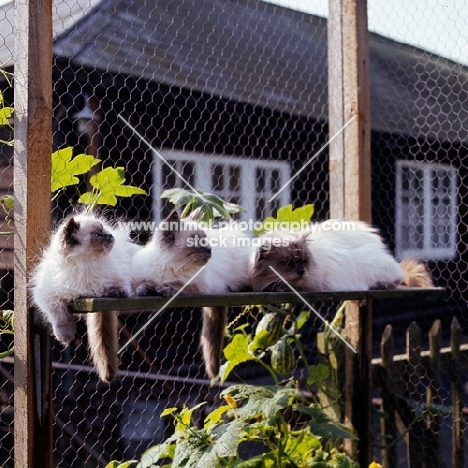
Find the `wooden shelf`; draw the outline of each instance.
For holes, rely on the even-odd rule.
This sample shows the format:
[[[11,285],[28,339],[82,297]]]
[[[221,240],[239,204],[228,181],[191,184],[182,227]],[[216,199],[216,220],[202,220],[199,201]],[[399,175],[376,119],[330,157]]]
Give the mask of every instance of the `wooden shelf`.
[[[292,292],[258,292],[230,293],[219,295],[182,295],[172,298],[153,296],[122,298],[80,298],[70,305],[70,311],[77,313],[84,313],[114,310],[150,310],[154,309],[184,307],[260,305],[287,303],[300,303],[305,299],[308,303],[321,302],[328,302],[350,300],[416,299],[425,299],[431,297],[439,297],[445,295],[445,288],[432,288],[426,289],[420,288],[398,287],[396,289],[382,290],[323,292],[314,292],[300,293],[301,297]]]

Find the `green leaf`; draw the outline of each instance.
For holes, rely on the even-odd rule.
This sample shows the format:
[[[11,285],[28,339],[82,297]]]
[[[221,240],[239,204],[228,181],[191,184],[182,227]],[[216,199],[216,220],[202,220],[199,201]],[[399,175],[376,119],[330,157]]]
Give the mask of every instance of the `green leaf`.
[[[254,235],[260,235],[270,231],[279,229],[288,230],[297,230],[303,227],[304,224],[309,223],[314,211],[314,205],[310,204],[299,207],[293,210],[292,203],[278,209],[276,218],[270,217],[266,218],[263,222],[262,227],[254,229]]]
[[[14,209],[14,197],[10,195],[4,195],[0,197],[0,203],[2,206],[5,212],[8,212]]]
[[[270,452],[258,455],[250,459],[245,461],[241,460],[233,465],[232,468],[278,468],[277,463],[277,451]]]
[[[160,466],[155,464],[161,459],[174,457],[175,447],[174,437],[171,437],[163,443],[152,447],[145,451],[142,456],[136,468],[150,468]]]
[[[313,449],[315,451],[321,449],[321,444],[319,440],[311,434],[303,431],[296,437],[292,437],[288,439],[284,451],[293,459],[305,462]]]
[[[302,405],[297,405],[294,409],[309,416],[313,419],[309,423],[309,428],[312,434],[318,437],[333,439],[345,438],[356,439],[356,437],[343,425],[337,422],[335,422],[324,413],[322,409],[304,406]]]
[[[218,468],[220,459],[236,456],[239,442],[242,437],[242,433],[244,425],[243,421],[234,421],[227,424],[222,425],[214,429],[208,438],[203,430],[192,429],[185,437],[178,440],[173,460],[173,467],[198,468]]]
[[[161,413],[161,417],[171,415],[179,410],[178,409],[177,407],[170,407],[172,408],[167,408]]]
[[[205,429],[209,430],[212,426],[223,422],[222,417],[225,413],[231,409],[232,408],[228,405],[224,405],[219,407],[214,410],[205,418],[204,423]]]
[[[133,463],[137,463],[139,461],[135,460],[130,460],[132,461],[122,462],[123,463],[116,461],[112,461],[104,468],[129,468]]]
[[[10,125],[9,118],[13,115],[14,109],[13,107],[4,107],[0,109],[0,125]]]
[[[262,330],[255,334],[255,335],[252,342],[249,347],[249,350],[253,353],[254,353],[260,350],[263,350],[270,347],[271,346],[271,342],[270,333],[266,330]]]
[[[242,406],[238,407],[237,414],[239,418],[245,418],[249,420],[257,415],[262,414],[265,418],[269,418],[275,416],[277,412],[288,406],[290,396],[296,392],[292,389],[279,386],[277,387],[258,387],[250,385],[234,385],[223,391],[221,395],[227,394],[239,400],[244,400]]]
[[[78,201],[79,203],[90,204],[104,204],[112,206],[115,206],[117,202],[117,197],[128,197],[137,194],[146,195],[146,191],[137,187],[122,185],[125,181],[124,168],[120,167],[114,168],[108,167],[91,177],[90,182],[94,190],[86,193],[81,196]]]
[[[88,172],[92,167],[101,161],[92,156],[81,154],[72,159],[73,150],[70,146],[52,153],[51,190],[53,192],[65,187],[78,184],[79,180],[76,176]]]
[[[224,348],[224,355],[227,361],[226,363],[221,366],[220,373],[220,378],[221,382],[224,382],[232,370],[241,363],[254,359],[256,358],[249,353],[249,337],[242,334],[235,334],[230,343]]]
[[[330,374],[329,366],[320,363],[316,365],[312,365],[308,366],[308,374],[307,382],[310,386],[314,383],[320,382],[327,378]]]
[[[182,219],[192,213],[196,212],[196,219],[201,222],[210,223],[217,217],[231,218],[231,214],[246,211],[239,205],[225,202],[218,196],[199,189],[193,192],[180,188],[166,190],[161,194],[161,198],[167,198],[176,208],[185,207],[181,215]]]
[[[298,316],[296,320],[297,326],[297,330],[300,330],[305,325],[308,320],[310,316],[310,311],[302,311]]]

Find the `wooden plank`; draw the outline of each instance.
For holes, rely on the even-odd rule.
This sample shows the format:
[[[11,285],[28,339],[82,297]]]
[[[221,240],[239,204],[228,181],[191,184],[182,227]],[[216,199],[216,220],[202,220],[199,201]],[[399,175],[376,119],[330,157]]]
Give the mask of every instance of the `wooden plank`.
[[[452,464],[453,468],[463,468],[464,464],[464,436],[463,406],[462,402],[463,388],[462,376],[463,372],[460,360],[460,346],[462,333],[458,319],[454,317],[451,324],[451,352],[452,362],[449,368],[451,370],[452,390]]]
[[[232,306],[277,304],[284,303],[300,303],[304,299],[308,302],[340,302],[344,300],[393,299],[403,300],[408,299],[421,299],[444,296],[446,291],[442,288],[433,288],[427,289],[402,287],[390,290],[350,291],[301,293],[300,297],[293,293],[272,292],[260,293],[230,293],[219,295],[194,295],[178,296],[167,305],[168,308],[183,307],[219,306],[223,305]],[[146,297],[116,298],[80,298],[70,305],[70,311],[78,313],[82,313],[113,310],[130,311],[150,310],[164,308],[170,299],[158,296],[148,296]]]
[[[362,466],[369,466],[371,460],[372,434],[372,388],[371,367],[372,307],[368,302],[347,301],[345,317],[345,336],[357,352],[353,352],[348,346],[345,350],[345,377],[344,400],[344,422],[358,438],[357,440],[344,439],[343,445],[347,454]]]
[[[407,331],[406,343],[408,358],[407,374],[408,388],[408,396],[418,404],[420,401],[420,391],[419,387],[420,381],[420,355],[421,331],[418,325],[412,321]],[[407,439],[407,444],[408,464],[409,468],[423,468],[423,456],[424,452],[423,448],[424,432],[424,428],[421,420],[416,420],[417,416],[414,412],[414,408],[402,408],[401,415],[408,430]]]
[[[440,352],[441,330],[441,324],[440,320],[436,320],[433,324],[429,332],[429,361],[428,374],[429,382],[426,394],[426,401],[428,405],[440,405]],[[426,466],[432,468],[438,468],[442,466],[442,462],[440,452],[440,417],[436,414],[430,414],[427,419],[428,432],[433,436],[429,439],[425,438],[426,446],[425,454],[426,456]]]
[[[393,360],[394,356],[394,347],[393,330],[391,325],[387,325],[382,336],[381,347],[381,352],[382,360],[381,365],[383,370],[382,387],[381,393],[382,397],[382,411],[387,415],[381,422],[381,430],[383,438],[383,443],[384,447],[382,451],[383,455],[383,468],[392,468],[397,466],[397,453],[396,440],[397,436],[395,414],[395,400],[394,395],[395,389]]]
[[[15,288],[15,392],[14,416],[15,422],[15,466],[23,468],[52,468],[52,425],[50,347],[48,335],[35,328],[27,294],[27,284],[36,256],[46,241],[50,228],[50,190],[52,126],[52,0],[17,0],[15,4],[15,33],[16,37],[14,95],[15,116],[14,179],[15,211],[14,215],[15,229],[14,250]]]

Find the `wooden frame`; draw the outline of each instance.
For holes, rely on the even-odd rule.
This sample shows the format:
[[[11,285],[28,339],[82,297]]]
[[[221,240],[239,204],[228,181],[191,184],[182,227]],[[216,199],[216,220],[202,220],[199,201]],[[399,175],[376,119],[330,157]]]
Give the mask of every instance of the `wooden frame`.
[[[14,389],[15,398],[14,413],[15,466],[23,468],[47,468],[52,466],[52,411],[51,402],[52,390],[50,345],[49,336],[35,326],[31,311],[27,285],[33,267],[42,246],[46,243],[50,233],[51,203],[50,179],[51,174],[52,122],[52,0],[19,0],[15,2],[16,46],[14,65],[14,103],[15,111],[14,134],[14,191],[15,199],[14,222],[15,226],[14,245],[15,330]]]
[[[49,336],[34,323],[27,287],[28,280],[38,253],[50,234],[50,160],[52,135],[52,0],[19,0],[15,2],[16,34],[15,83],[15,148],[14,171],[15,213],[15,465],[22,468],[52,468],[52,407],[51,364]],[[370,114],[366,0],[330,0],[329,31],[329,135],[339,134],[330,146],[331,217],[370,220]],[[372,314],[371,301],[375,299],[420,298],[444,294],[442,289],[399,289],[392,291],[370,291],[327,293],[307,293],[302,296],[309,302],[355,300],[347,310],[346,333],[352,344],[358,351],[357,355],[347,353],[346,376],[345,415],[347,422],[358,434],[360,442],[347,448],[350,455],[364,467],[370,463],[371,355],[370,351]],[[239,293],[230,295],[177,297],[169,307],[263,304],[303,301],[294,293]],[[73,312],[92,312],[108,310],[150,310],[164,307],[168,299],[148,297],[121,299],[97,298],[81,299],[71,306]]]

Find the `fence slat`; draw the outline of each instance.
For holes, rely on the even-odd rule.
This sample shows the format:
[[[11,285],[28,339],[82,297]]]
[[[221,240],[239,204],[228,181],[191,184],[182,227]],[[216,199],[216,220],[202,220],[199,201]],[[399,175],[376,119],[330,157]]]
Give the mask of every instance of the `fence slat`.
[[[50,231],[52,112],[52,0],[17,0],[15,4],[16,42],[14,80],[15,133],[14,158],[15,233],[14,244],[15,293],[14,298],[15,320],[14,434],[15,448],[15,466],[19,468],[52,468],[52,428],[50,344],[48,336],[35,326],[29,304],[27,281],[38,253],[46,241],[46,236]]]
[[[440,354],[441,324],[440,320],[435,320],[429,332],[429,366],[428,371],[429,383],[426,395],[426,401],[428,405],[438,405],[440,402],[439,391],[440,393],[440,381],[439,377],[440,371]],[[440,417],[436,414],[428,415],[427,422],[428,428],[431,435],[430,439],[425,438],[426,446],[425,455],[427,456],[426,461],[426,466],[436,468],[441,466],[439,434],[440,434]]]
[[[394,347],[393,330],[391,325],[387,325],[382,336],[381,347],[381,354],[382,360],[381,365],[383,369],[382,378],[382,409],[387,416],[382,420],[381,429],[383,440],[384,449],[382,451],[383,468],[391,468],[397,466],[396,433],[395,408],[395,402],[394,393],[395,389],[394,378],[394,366],[393,362],[394,356]]]
[[[464,464],[464,442],[463,431],[464,429],[462,409],[462,396],[463,392],[462,373],[462,367],[460,361],[460,353],[461,331],[460,325],[458,319],[454,317],[451,324],[451,341],[452,363],[450,367],[451,371],[452,389],[452,464],[453,468],[463,468]]]
[[[407,344],[408,364],[407,369],[408,391],[409,396],[418,403],[420,402],[420,391],[419,387],[420,375],[421,331],[418,325],[412,321],[407,331]],[[407,446],[408,462],[409,468],[423,468],[423,442],[424,432],[423,421],[418,421],[414,424],[411,423],[418,417],[414,412],[409,409],[410,413],[406,425],[409,429],[407,439]]]

